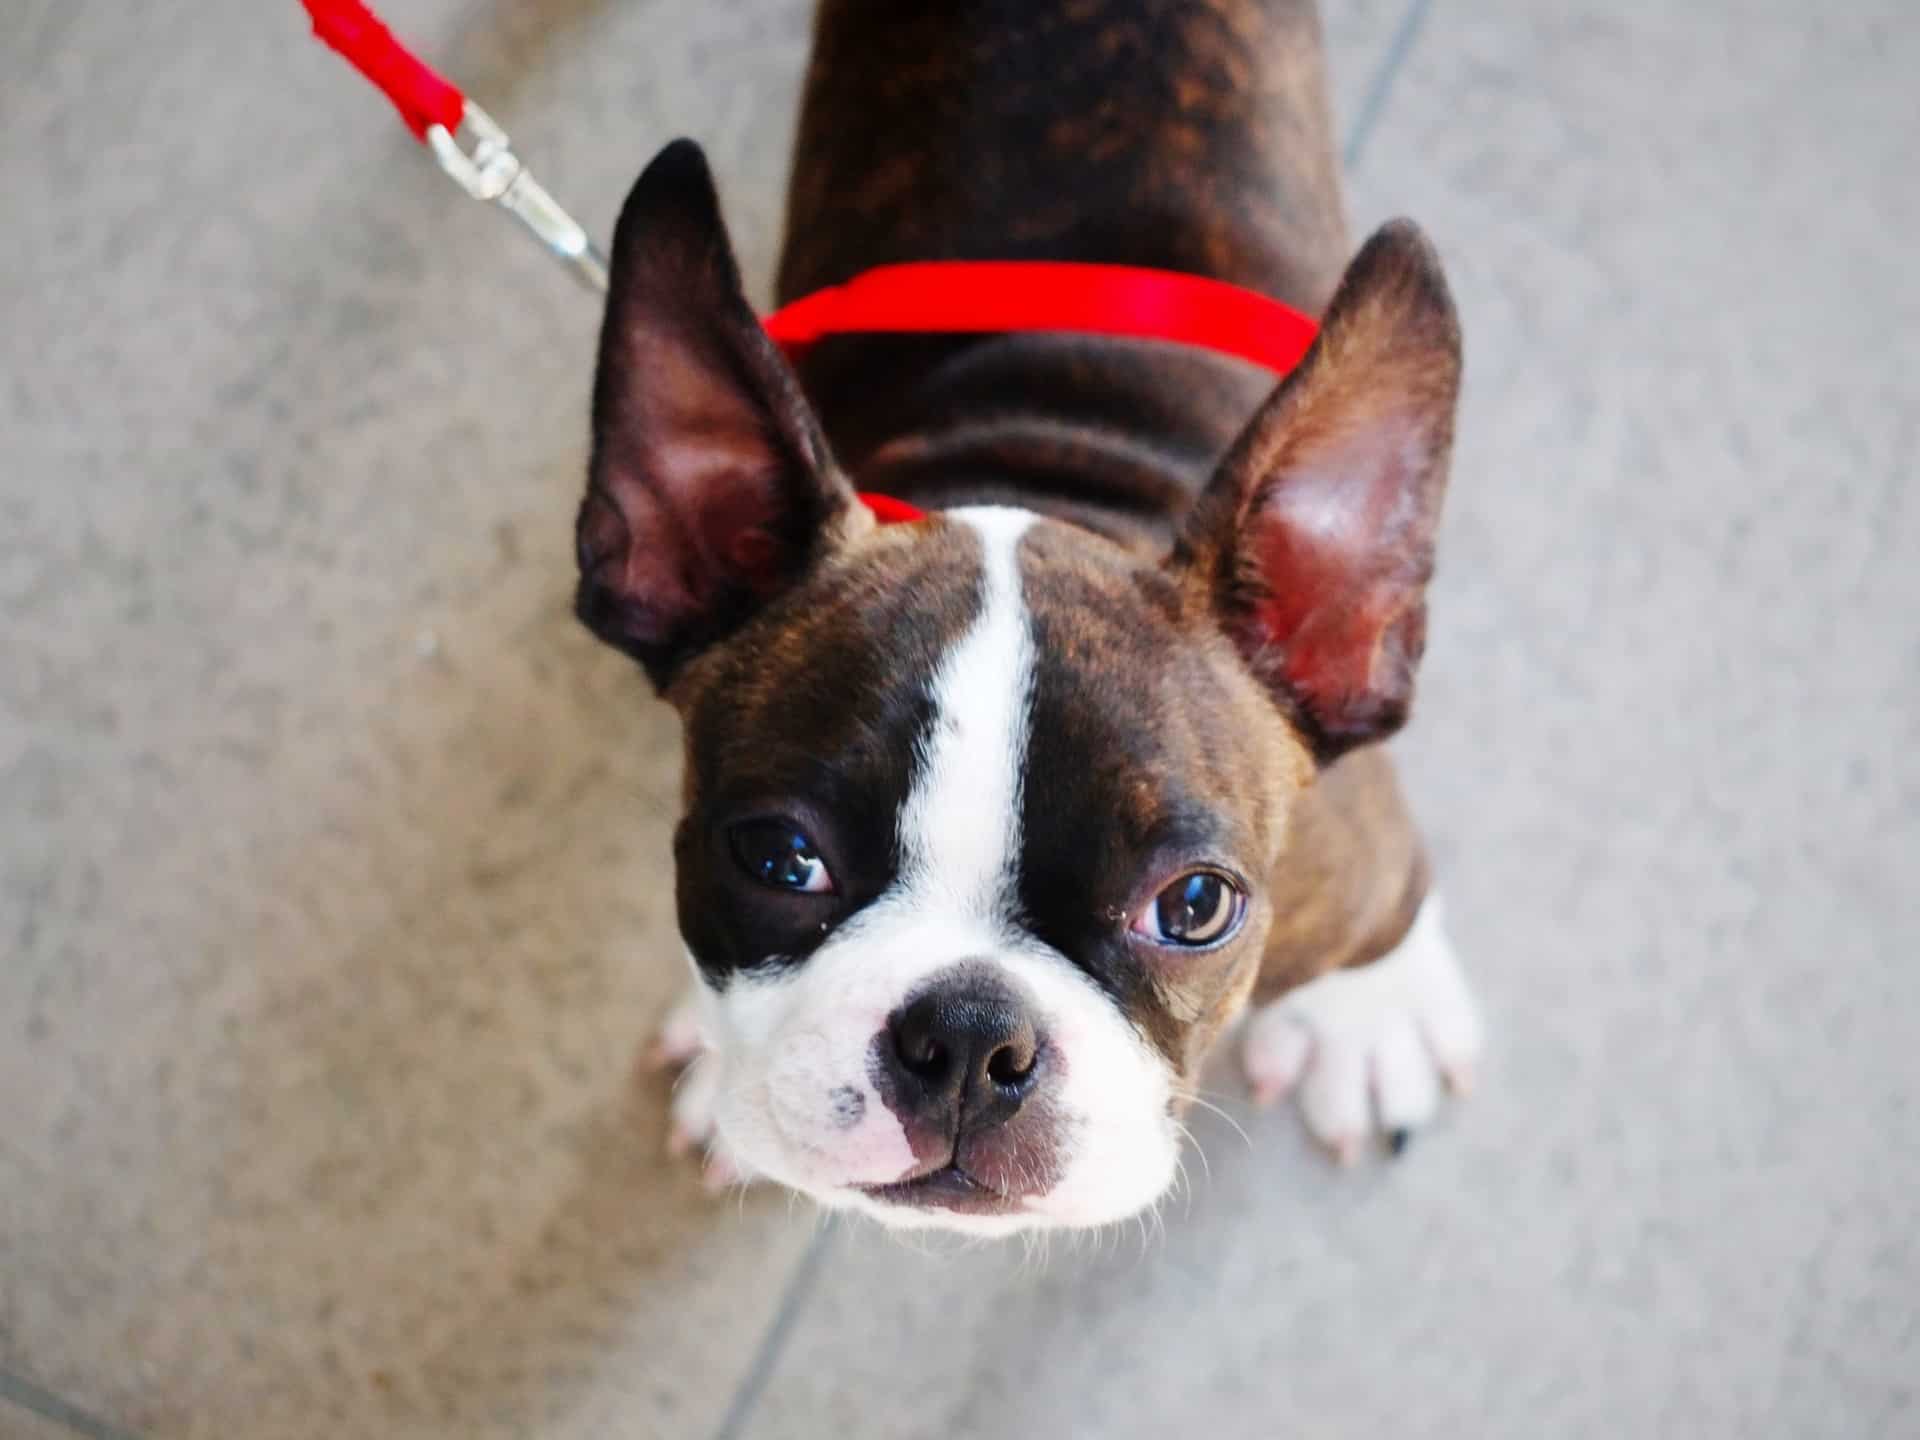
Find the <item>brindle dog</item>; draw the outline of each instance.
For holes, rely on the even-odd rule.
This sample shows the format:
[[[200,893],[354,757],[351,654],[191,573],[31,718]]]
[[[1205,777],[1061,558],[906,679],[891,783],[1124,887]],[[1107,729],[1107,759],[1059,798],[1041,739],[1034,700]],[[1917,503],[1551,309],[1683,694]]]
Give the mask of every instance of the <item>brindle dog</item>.
[[[1440,1077],[1462,1083],[1480,1044],[1473,1009],[1440,928],[1421,847],[1380,742],[1408,716],[1461,369],[1458,327],[1437,259],[1414,225],[1395,221],[1348,259],[1316,15],[1304,0],[826,0],[817,15],[777,290],[784,301],[896,260],[1054,258],[1160,267],[1241,283],[1324,317],[1320,340],[1285,381],[1209,351],[1064,334],[832,338],[790,367],[746,306],[704,159],[678,141],[642,175],[619,221],[594,400],[594,456],[578,529],[581,618],[639,661],[686,722],[685,812],[676,834],[677,894],[695,1001],[668,1024],[665,1054],[699,1061],[675,1099],[679,1140],[713,1144],[717,1174],[760,1173],[887,1221],[998,1233],[1036,1224],[1101,1224],[1154,1201],[1174,1173],[1179,1119],[1205,1052],[1251,999],[1246,1064],[1263,1098],[1299,1082],[1309,1125],[1345,1157],[1373,1127],[1398,1135],[1431,1115]],[[923,523],[876,529],[855,489],[889,492],[933,512]]]

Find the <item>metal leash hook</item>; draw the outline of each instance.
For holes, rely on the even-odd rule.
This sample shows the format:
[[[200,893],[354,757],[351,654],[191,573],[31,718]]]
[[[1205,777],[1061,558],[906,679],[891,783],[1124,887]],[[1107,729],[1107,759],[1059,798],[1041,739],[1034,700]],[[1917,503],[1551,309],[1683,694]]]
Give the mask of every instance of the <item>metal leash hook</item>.
[[[360,0],[302,0],[318,38],[341,54],[392,101],[410,130],[432,149],[443,170],[473,198],[497,203],[518,219],[592,291],[604,294],[608,286],[607,261],[585,232],[536,180],[512,150],[509,138],[489,114],[406,50]],[[456,131],[471,136],[472,151],[462,150]]]
[[[574,276],[589,289],[604,294],[608,286],[607,261],[582,228],[553,198],[512,151],[509,137],[483,108],[467,98],[462,102],[461,131],[472,134],[473,150],[463,151],[454,133],[438,122],[427,127],[424,136],[443,170],[473,198],[496,203],[519,219],[555,255],[567,262]]]

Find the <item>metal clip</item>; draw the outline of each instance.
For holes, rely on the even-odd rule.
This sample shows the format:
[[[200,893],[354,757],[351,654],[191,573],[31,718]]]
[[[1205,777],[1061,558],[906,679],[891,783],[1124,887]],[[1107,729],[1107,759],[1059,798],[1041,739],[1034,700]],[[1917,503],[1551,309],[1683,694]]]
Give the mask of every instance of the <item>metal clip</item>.
[[[499,204],[523,222],[548,249],[568,263],[576,277],[590,289],[603,294],[608,286],[607,261],[579,224],[538,184],[511,149],[509,137],[481,107],[469,99],[463,102],[462,130],[471,133],[474,143],[471,153],[462,150],[453,134],[440,124],[429,126],[425,136],[443,170],[472,197]]]

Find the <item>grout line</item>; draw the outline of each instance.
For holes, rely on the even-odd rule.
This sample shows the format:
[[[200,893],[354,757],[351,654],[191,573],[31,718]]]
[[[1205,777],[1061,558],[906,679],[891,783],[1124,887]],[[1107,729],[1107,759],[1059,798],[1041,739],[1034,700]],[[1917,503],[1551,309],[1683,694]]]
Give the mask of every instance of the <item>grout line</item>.
[[[775,1312],[721,1422],[714,1432],[714,1440],[739,1440],[770,1381],[778,1359],[813,1290],[822,1265],[839,1232],[839,1222],[829,1215],[796,1265]]]
[[[1383,114],[1386,102],[1420,31],[1432,0],[1410,0],[1368,87],[1350,131],[1343,158],[1345,169],[1350,172],[1356,168],[1366,145]]]
[[[136,1440],[131,1433],[101,1420],[71,1404],[52,1392],[19,1376],[0,1369],[0,1402],[10,1402],[55,1424],[60,1425],[92,1440]]]

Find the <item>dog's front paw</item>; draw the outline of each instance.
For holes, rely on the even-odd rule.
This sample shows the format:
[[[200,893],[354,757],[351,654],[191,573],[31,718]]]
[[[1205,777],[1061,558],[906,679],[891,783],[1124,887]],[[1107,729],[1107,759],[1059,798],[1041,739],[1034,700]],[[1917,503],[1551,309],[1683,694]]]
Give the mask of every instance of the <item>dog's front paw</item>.
[[[715,1192],[748,1182],[753,1176],[729,1152],[717,1132],[715,1121],[719,1093],[718,1067],[705,1042],[701,1026],[701,1011],[697,991],[691,987],[668,1012],[644,1058],[643,1068],[650,1072],[677,1072],[670,1108],[667,1150],[670,1157],[701,1156],[703,1183]]]
[[[1430,1121],[1437,1110],[1442,1083],[1460,1095],[1469,1091],[1482,1046],[1482,1029],[1477,1010],[1443,928],[1437,896],[1427,898],[1411,930],[1395,950],[1368,965],[1324,975],[1253,1013],[1244,1032],[1242,1058],[1255,1101],[1267,1105],[1297,1087],[1302,1115],[1310,1131],[1342,1163],[1352,1163],[1377,1125],[1397,1154],[1413,1130]]]

